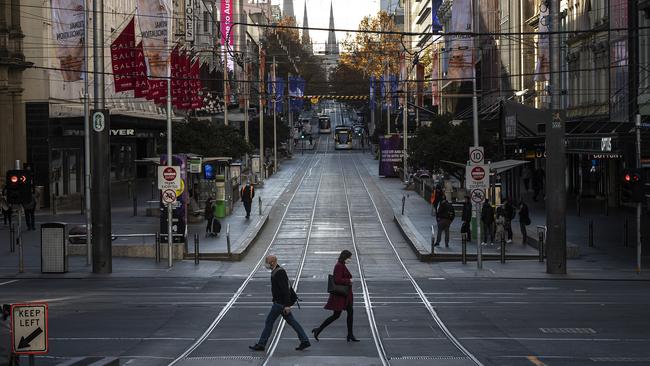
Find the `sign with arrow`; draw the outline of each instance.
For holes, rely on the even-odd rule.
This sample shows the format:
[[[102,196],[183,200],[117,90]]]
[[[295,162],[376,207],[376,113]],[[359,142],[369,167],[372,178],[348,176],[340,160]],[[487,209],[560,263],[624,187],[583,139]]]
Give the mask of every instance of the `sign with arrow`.
[[[48,352],[48,308],[47,304],[41,303],[32,303],[30,304],[13,304],[11,307],[11,344],[13,352],[17,354],[44,354]]]

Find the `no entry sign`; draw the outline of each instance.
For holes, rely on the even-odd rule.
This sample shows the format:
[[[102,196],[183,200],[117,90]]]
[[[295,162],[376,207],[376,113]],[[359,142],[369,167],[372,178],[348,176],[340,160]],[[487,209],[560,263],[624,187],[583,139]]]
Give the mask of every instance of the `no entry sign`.
[[[486,192],[489,188],[489,165],[481,164],[477,164],[475,165],[468,165],[466,168],[466,187],[468,192],[470,192],[472,201],[476,203],[479,203],[484,200],[486,196]]]
[[[180,166],[158,166],[158,188],[163,191],[170,190],[178,191],[181,187],[180,170]]]
[[[481,181],[485,178],[486,174],[486,172],[484,168],[480,166],[476,166],[471,168],[471,175],[474,181]]]

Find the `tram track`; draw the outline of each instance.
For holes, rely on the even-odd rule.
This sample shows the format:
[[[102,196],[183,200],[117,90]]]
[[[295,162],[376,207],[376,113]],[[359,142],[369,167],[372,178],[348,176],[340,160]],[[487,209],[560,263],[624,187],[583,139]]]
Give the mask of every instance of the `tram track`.
[[[447,327],[429,301],[425,293],[411,274],[391,239],[383,222],[381,216],[378,206],[360,172],[355,158],[351,159],[356,175],[359,179],[365,193],[372,204],[372,208],[380,226],[382,233],[394,255],[394,259],[397,263],[415,291],[420,301],[424,306],[439,329],[447,340],[472,364],[478,366],[483,366],[476,356],[466,349]],[[373,332],[373,337],[381,353],[380,356],[384,365],[390,365],[391,355],[386,352],[386,348],[380,336],[375,337],[376,331],[379,328],[374,313],[369,318]],[[344,173],[343,178],[346,200],[348,203],[348,214],[350,218],[350,224],[353,231],[353,243],[356,254],[359,250],[355,236],[354,225],[352,221],[352,212],[349,202],[350,202],[348,189],[349,183]],[[361,264],[362,257],[357,256],[360,268],[360,278],[364,285],[364,301],[372,307],[372,301],[365,274],[361,275],[363,267]],[[431,356],[402,356],[398,359],[407,360],[412,360],[417,359],[428,360],[438,359],[448,357],[454,357],[447,355],[433,355]],[[343,172],[343,166],[340,167]]]

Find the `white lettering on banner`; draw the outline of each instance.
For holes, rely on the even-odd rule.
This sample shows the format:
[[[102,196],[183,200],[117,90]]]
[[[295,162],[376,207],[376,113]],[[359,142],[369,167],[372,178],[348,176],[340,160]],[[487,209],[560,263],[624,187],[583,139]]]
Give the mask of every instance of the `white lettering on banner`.
[[[185,12],[186,16],[185,23],[185,37],[186,41],[193,42],[195,38],[194,37],[194,7],[193,0],[185,0]]]

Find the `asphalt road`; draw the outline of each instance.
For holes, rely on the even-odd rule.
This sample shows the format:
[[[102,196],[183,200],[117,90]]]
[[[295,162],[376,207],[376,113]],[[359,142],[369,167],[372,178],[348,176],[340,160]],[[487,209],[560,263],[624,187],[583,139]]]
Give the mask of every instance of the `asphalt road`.
[[[392,222],[392,209],[356,160],[357,152],[334,152],[323,136],[304,172],[298,174],[280,198],[262,235],[244,261],[220,267],[211,275],[184,276],[159,278],[140,274],[131,278],[101,276],[85,279],[36,279],[0,280],[0,299],[3,303],[41,301],[50,303],[50,354],[37,358],[37,365],[52,365],[74,356],[119,356],[123,365],[167,365],[177,359],[181,365],[420,365],[650,365],[650,283],[642,281],[472,278],[434,275],[429,264],[418,263]],[[321,334],[320,340],[304,351],[293,350],[299,341],[290,327],[277,328],[265,352],[251,352],[247,346],[256,343],[270,305],[270,273],[259,264],[266,253],[277,254],[301,298],[301,308],[293,311],[307,333],[331,313],[322,308],[327,299],[326,278],[342,248],[355,253],[349,266],[354,278],[355,308],[355,334],[362,342],[346,343],[345,314]],[[8,334],[2,333],[0,345],[8,346]],[[218,266],[203,261],[200,266]]]

